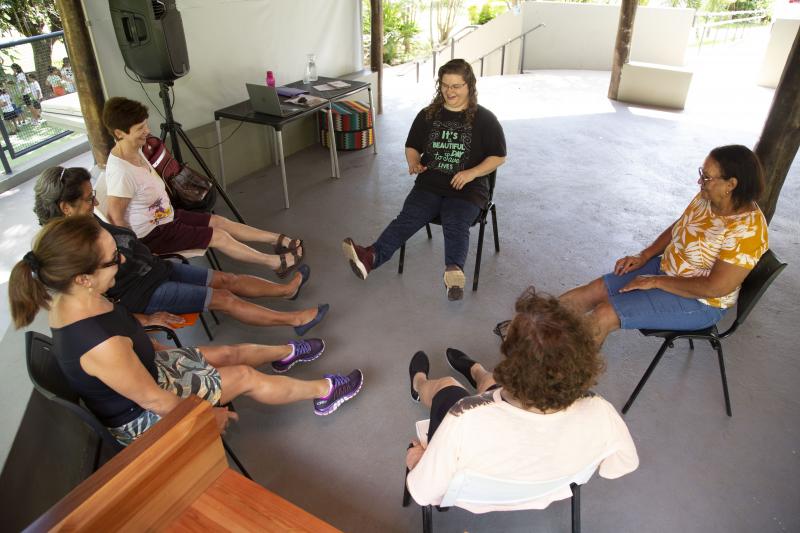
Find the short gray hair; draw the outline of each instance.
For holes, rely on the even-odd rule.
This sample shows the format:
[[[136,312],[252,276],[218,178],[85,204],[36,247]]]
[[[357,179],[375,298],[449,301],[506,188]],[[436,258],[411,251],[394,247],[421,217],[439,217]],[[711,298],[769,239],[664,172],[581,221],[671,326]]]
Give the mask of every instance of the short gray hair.
[[[79,167],[66,168],[58,166],[46,169],[38,178],[34,187],[35,201],[33,210],[41,226],[53,219],[64,215],[59,204],[62,202],[73,203],[83,196],[82,186],[83,182],[90,181],[91,176],[86,169]]]

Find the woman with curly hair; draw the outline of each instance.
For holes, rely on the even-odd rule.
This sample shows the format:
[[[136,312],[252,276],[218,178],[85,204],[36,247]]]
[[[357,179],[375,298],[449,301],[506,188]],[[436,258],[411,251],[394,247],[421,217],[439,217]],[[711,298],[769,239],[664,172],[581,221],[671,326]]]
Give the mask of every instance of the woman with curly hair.
[[[501,348],[505,358],[491,373],[458,349],[447,348],[446,357],[449,365],[465,377],[479,394],[474,397],[454,378],[428,379],[429,362],[425,353],[420,351],[413,356],[409,368],[412,398],[430,408],[430,420],[426,446],[415,440],[405,461],[410,471],[407,481],[409,492],[420,505],[439,504],[456,472],[467,470],[487,476],[533,482],[554,480],[572,476],[599,462],[599,474],[612,480],[638,468],[638,455],[626,426],[612,405],[590,390],[605,367],[590,329],[582,318],[565,307],[555,297],[537,294],[531,286],[516,300],[516,313]],[[541,509],[553,501],[571,497],[567,482],[563,489],[538,499],[522,503],[520,508]],[[498,510],[487,506],[475,506],[471,512]]]
[[[469,63],[461,59],[453,59],[439,68],[434,97],[430,105],[420,111],[413,123],[405,145],[405,152],[409,174],[417,176],[414,187],[407,197],[400,213],[386,228],[376,241],[368,247],[359,246],[350,238],[343,240],[343,251],[357,277],[364,280],[371,271],[387,261],[418,230],[438,216],[441,220],[445,249],[445,269],[444,280],[449,300],[462,299],[465,280],[463,269],[469,246],[469,229],[489,199],[488,175],[505,162],[506,146],[503,130],[495,115],[477,103],[476,78]]]

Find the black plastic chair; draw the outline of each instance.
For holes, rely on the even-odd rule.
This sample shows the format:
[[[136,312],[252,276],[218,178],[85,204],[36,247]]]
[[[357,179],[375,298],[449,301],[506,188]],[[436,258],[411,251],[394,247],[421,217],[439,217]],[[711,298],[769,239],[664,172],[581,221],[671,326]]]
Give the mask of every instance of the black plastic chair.
[[[707,340],[717,353],[722,382],[726,412],[728,416],[732,414],[723,357],[722,340],[732,335],[745,320],[769,286],[787,265],[779,260],[772,251],[768,250],[760,259],[756,266],[748,275],[742,284],[738,295],[736,317],[731,326],[721,334],[716,325],[706,329],[689,331],[639,330],[643,335],[663,338],[664,340],[656,355],[623,408],[621,413],[626,414],[668,348],[673,348],[675,340],[685,338],[689,340],[690,349],[694,349],[693,339]]]
[[[92,429],[99,439],[94,461],[93,470],[98,469],[103,445],[106,444],[113,456],[124,448],[111,434],[108,430],[87,408],[82,405],[79,395],[71,388],[57,361],[53,351],[52,338],[36,332],[28,331],[26,335],[26,359],[27,369],[31,380],[36,390],[46,398],[63,407],[78,417],[88,426]],[[252,480],[250,475],[223,438],[222,443],[225,450],[245,477]]]
[[[479,280],[480,269],[485,229],[489,213],[491,212],[494,241],[496,253],[500,251],[496,211],[496,206],[493,201],[493,194],[495,189],[496,177],[496,170],[487,175],[489,187],[489,198],[486,205],[484,206],[471,226],[479,225],[479,233],[475,267],[473,278],[473,285],[472,290],[477,291]],[[405,242],[400,249],[398,273],[403,274],[405,254]],[[425,225],[427,233],[429,239],[433,239],[430,224],[441,225],[441,220],[438,216]]]

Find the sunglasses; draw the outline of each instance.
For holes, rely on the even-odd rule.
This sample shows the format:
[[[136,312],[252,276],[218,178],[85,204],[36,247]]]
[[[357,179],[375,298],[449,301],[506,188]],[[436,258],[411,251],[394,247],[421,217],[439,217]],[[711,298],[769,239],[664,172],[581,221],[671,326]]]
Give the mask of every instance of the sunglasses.
[[[119,250],[120,249],[116,249],[113,256],[112,260],[108,262],[102,263],[98,266],[98,270],[114,266],[119,266],[122,261],[122,256]]]

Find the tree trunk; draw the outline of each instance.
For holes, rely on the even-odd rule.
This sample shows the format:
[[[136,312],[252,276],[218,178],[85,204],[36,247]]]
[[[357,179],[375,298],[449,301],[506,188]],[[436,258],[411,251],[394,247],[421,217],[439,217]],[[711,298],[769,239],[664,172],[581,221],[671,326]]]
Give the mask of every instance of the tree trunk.
[[[370,0],[371,30],[371,39],[370,43],[371,49],[370,53],[371,71],[377,72],[378,84],[376,94],[377,106],[376,104],[377,114],[382,114],[383,78],[383,9],[381,0]]]
[[[619,86],[621,78],[622,66],[629,61],[634,22],[638,3],[637,0],[623,0],[620,9],[620,13],[613,60],[611,77],[608,94],[608,98],[615,100],[618,98]]]
[[[35,71],[36,76],[42,90],[46,95],[47,89],[47,85],[45,81],[48,74],[48,68],[52,63],[52,47],[53,41],[49,39],[31,42],[30,44],[33,50],[34,57]]]
[[[109,153],[114,144],[112,139],[102,123],[102,112],[105,101],[101,85],[99,72],[82,6],[81,0],[56,0],[61,17],[65,34],[65,39],[72,67],[82,112],[88,133],[89,140],[96,163],[101,166],[105,165]]]
[[[800,144],[800,32],[798,32],[788,57],[760,138],[755,148],[755,152],[759,157],[764,167],[766,186],[759,205],[769,223],[774,214],[781,189]]]

